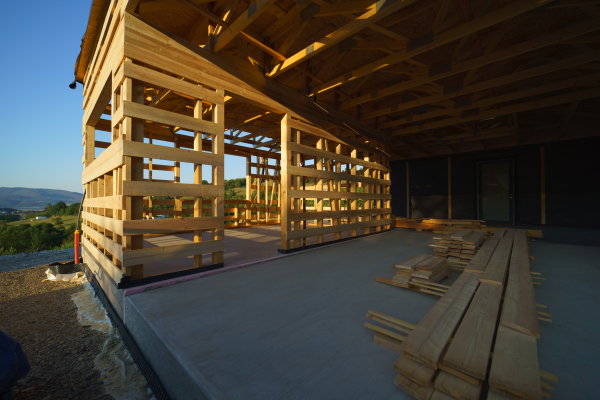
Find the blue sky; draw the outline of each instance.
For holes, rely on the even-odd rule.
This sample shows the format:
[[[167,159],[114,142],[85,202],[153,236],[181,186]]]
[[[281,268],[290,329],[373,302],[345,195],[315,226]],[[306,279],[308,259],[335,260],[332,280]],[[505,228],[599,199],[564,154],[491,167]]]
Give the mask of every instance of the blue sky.
[[[81,179],[83,146],[81,146],[82,86],[78,84],[76,90],[71,90],[68,86],[74,79],[74,66],[86,26],[91,0],[64,0],[53,2],[36,0],[28,3],[26,11],[21,2],[7,2],[2,6],[5,17],[0,25],[0,53],[2,57],[0,72],[2,79],[2,95],[0,99],[0,187],[21,187],[59,189],[82,193]],[[245,177],[245,157],[226,156],[225,179]],[[182,169],[182,182],[192,182],[192,168],[186,165]],[[210,176],[209,169],[204,169],[205,180]]]

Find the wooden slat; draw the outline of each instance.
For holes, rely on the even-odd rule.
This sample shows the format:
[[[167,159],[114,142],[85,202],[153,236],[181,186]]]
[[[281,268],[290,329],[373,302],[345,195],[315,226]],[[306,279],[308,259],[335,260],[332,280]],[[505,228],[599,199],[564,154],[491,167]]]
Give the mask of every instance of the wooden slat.
[[[479,274],[464,272],[425,316],[405,341],[405,355],[432,368],[436,368],[449,339],[454,332],[475,292],[479,283]]]
[[[295,231],[290,231],[287,235],[288,239],[298,239],[318,235],[322,235],[332,233],[342,232],[342,231],[358,229],[389,224],[392,221],[388,219],[383,219],[381,220],[377,220],[360,222],[348,224],[335,225],[326,227],[303,229]]]
[[[440,371],[435,380],[435,389],[447,394],[454,398],[464,400],[478,400],[482,389],[482,385],[478,386],[475,386],[445,371]]]
[[[368,199],[382,200],[391,199],[391,194],[366,193],[344,192],[337,192],[310,190],[299,190],[293,189],[289,191],[289,196],[292,198],[304,198],[335,199],[370,200]]]
[[[519,331],[536,338],[540,338],[539,321],[537,317],[537,310],[534,290],[530,273],[529,254],[527,247],[527,240],[523,231],[518,231],[516,235],[510,263],[508,282],[507,282],[501,319],[501,323],[506,326]]]
[[[170,218],[162,219],[140,220],[133,220],[123,221],[122,228],[122,236],[154,233],[164,233],[178,231],[188,231],[208,229],[216,229],[223,225],[220,217],[185,217],[183,218]],[[193,213],[193,209],[187,209],[189,213]],[[162,210],[157,210],[152,212],[156,215],[156,211],[164,211]]]
[[[358,165],[368,168],[390,172],[391,169],[383,165],[370,162],[366,161],[356,158],[322,150],[317,149],[312,147],[295,143],[289,143],[291,151],[293,151],[312,156],[325,158],[349,164]]]
[[[121,244],[115,242],[110,238],[86,225],[82,225],[83,232],[93,240],[100,246],[106,250],[118,259],[122,261],[123,255],[123,250]]]
[[[499,240],[498,244],[484,271],[481,276],[480,280],[482,283],[486,283],[498,285],[504,285],[505,281],[513,243],[513,238],[504,238]]]
[[[123,181],[123,196],[155,196],[208,197],[224,197],[224,185],[203,185],[176,183],[146,182],[148,181]]]
[[[422,386],[427,387],[430,385],[436,372],[436,369],[431,368],[409,358],[405,356],[400,356],[394,364],[394,370]]]
[[[123,251],[123,265],[124,267],[177,258],[186,257],[197,255],[224,251],[224,240],[211,240],[208,241],[169,246],[157,247],[127,251]]]
[[[123,221],[99,215],[93,214],[88,212],[82,211],[81,216],[84,221],[88,221],[103,228],[119,235],[123,235]],[[87,198],[85,201],[85,207],[87,207]]]
[[[128,101],[123,101],[123,105],[117,110],[112,122],[113,128],[121,121],[123,117],[132,117],[164,124],[171,126],[178,127],[192,131],[198,131],[213,135],[220,135],[224,134],[224,126],[219,124],[172,112]]]
[[[465,272],[483,273],[498,244],[498,239],[487,239],[485,243],[481,247],[465,268]]]
[[[374,343],[393,351],[397,353],[402,354],[403,351],[401,347],[402,341],[395,339],[381,333],[377,332],[374,335]]]
[[[124,164],[123,155],[122,157],[123,140],[118,139],[105,150],[89,165],[85,168],[82,174],[82,184],[85,184],[115,169]]]
[[[387,180],[365,177],[361,175],[352,175],[345,173],[341,173],[317,170],[318,169],[301,167],[292,166],[288,168],[288,172],[294,175],[298,175],[310,177],[315,177],[327,179],[331,179],[347,181],[353,181],[373,184],[389,186],[391,185],[391,181]]]
[[[115,283],[120,283],[123,276],[122,271],[115,265],[96,247],[86,238],[82,238],[81,241],[84,248],[94,259],[98,264],[102,266],[105,272],[112,278]]]
[[[419,400],[430,400],[432,394],[434,390],[434,386],[432,382],[428,387],[424,387],[400,374],[393,380],[396,385],[403,389],[411,395]]]
[[[498,314],[502,296],[502,287],[497,285],[481,284],[478,289],[442,361],[443,364],[481,380],[485,380],[489,361],[489,356],[496,328]]]
[[[416,265],[434,256],[421,254],[412,257],[395,265],[394,268],[399,269],[411,270],[412,271]]]
[[[532,400],[541,400],[541,391],[536,339],[530,336],[512,329],[500,324],[498,328],[491,368],[489,376],[489,384],[494,388],[511,394],[519,399]]]
[[[363,209],[357,210],[333,211],[311,212],[290,213],[288,217],[289,217],[291,221],[302,221],[316,219],[342,218],[346,217],[355,216],[391,213],[391,209],[387,208],[383,209],[371,209],[367,210]]]
[[[133,141],[124,141],[123,146],[123,156],[140,157],[179,162],[183,162],[212,165],[217,166],[223,166],[224,162],[223,157],[215,154],[169,147]]]
[[[109,196],[94,198],[86,198],[84,201],[84,207],[103,208],[116,209],[121,210],[125,209],[125,200],[124,196],[120,195],[112,195],[114,196]]]
[[[169,89],[175,92],[190,96],[195,98],[215,104],[223,104],[224,100],[223,97],[212,91],[191,83],[183,81],[160,72],[143,67],[126,60],[123,64],[123,76],[157,85],[165,89]]]

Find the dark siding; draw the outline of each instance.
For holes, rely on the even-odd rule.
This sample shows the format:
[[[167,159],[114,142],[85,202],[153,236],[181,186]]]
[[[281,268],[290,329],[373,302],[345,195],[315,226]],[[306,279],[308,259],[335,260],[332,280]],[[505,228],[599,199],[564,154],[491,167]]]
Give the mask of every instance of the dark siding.
[[[517,149],[515,156],[514,168],[515,182],[514,186],[515,190],[515,219],[517,223],[532,224],[541,224],[541,195],[540,191],[541,187],[540,154],[540,146],[530,146]]]
[[[451,192],[452,200],[451,198],[452,216],[453,219],[477,219],[477,207],[476,203],[477,199],[477,163],[473,154],[460,154],[451,157],[451,181],[452,185]]]
[[[390,174],[392,183],[390,191],[392,196],[391,204],[392,208],[392,214],[401,217],[406,217],[406,161],[395,161],[390,164],[391,168],[391,172]]]
[[[448,218],[448,186],[447,157],[439,157],[437,158],[409,161],[409,192],[411,204],[411,214],[410,218],[437,218],[441,219]]]

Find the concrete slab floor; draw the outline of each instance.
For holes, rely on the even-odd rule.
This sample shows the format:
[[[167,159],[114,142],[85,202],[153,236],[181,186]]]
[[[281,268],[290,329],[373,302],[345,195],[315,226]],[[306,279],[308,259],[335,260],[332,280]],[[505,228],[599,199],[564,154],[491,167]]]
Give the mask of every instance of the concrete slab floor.
[[[134,338],[161,378],[173,398],[283,399],[408,399],[412,397],[393,384],[396,373],[393,369],[396,354],[373,343],[373,332],[363,326],[369,308],[417,324],[437,301],[437,297],[393,287],[375,282],[375,276],[392,277],[394,263],[420,253],[431,253],[432,233],[395,229],[390,232],[351,241],[225,273],[133,295],[127,297],[125,321]],[[536,290],[537,302],[547,304],[554,323],[542,322],[542,336],[538,343],[540,368],[558,375],[560,380],[552,394],[553,398],[593,398],[600,388],[593,363],[600,355],[598,339],[599,301],[594,282],[598,281],[600,248],[532,242],[531,253],[535,258],[531,266],[547,279]]]

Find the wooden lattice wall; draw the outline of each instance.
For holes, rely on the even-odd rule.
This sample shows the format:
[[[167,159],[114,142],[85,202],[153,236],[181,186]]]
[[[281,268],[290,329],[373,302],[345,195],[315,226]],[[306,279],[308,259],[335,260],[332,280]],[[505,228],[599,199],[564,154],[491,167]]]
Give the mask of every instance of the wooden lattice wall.
[[[281,130],[282,242],[282,250],[303,247],[310,243],[305,239],[316,236],[316,245],[329,240],[335,240],[389,229],[391,208],[389,156],[381,149],[385,146],[360,143],[351,138],[343,138],[285,115],[281,123]],[[309,199],[314,199],[314,212],[308,212],[302,203]],[[330,204],[330,210],[324,210],[324,203],[327,199]],[[312,187],[306,188],[306,179],[312,180]],[[331,220],[331,226],[324,226],[324,220]],[[311,143],[317,141],[315,147],[302,143]],[[307,165],[309,160],[313,160],[313,165]],[[316,221],[306,225],[305,221]],[[327,234],[333,234],[328,240]]]

